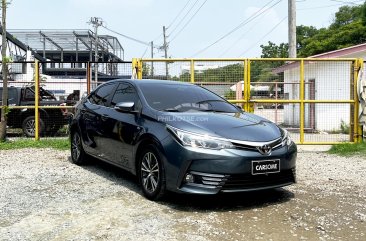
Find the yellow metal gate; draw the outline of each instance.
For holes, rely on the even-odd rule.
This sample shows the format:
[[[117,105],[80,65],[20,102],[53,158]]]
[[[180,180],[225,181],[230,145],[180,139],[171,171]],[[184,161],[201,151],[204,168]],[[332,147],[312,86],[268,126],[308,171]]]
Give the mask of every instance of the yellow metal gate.
[[[357,79],[363,67],[363,61],[359,59],[312,59],[308,58],[302,59],[279,59],[134,59],[132,63],[134,79],[166,79],[193,83],[204,87],[227,99],[231,102],[242,106],[245,111],[254,113],[269,119],[289,131],[295,141],[299,144],[334,144],[344,142],[360,142],[362,138],[362,131],[358,123],[358,97],[356,91]]]

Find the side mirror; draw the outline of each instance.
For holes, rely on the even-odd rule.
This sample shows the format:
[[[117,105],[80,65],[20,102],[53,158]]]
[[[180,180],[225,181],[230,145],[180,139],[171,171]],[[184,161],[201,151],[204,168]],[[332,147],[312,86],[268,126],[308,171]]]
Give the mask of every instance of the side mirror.
[[[243,112],[243,109],[241,105],[235,105],[236,109],[241,112]]]
[[[120,102],[115,105],[114,109],[121,112],[134,112],[134,108],[135,104],[134,102]]]

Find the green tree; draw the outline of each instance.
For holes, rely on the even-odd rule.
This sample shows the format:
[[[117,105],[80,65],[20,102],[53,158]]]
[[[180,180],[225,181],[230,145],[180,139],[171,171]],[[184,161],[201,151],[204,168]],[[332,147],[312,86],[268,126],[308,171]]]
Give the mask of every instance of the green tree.
[[[288,56],[288,44],[286,43],[282,43],[278,45],[270,41],[269,41],[267,45],[261,45],[259,46],[263,49],[262,50],[261,58],[287,58]]]
[[[361,11],[361,15],[362,25],[364,25],[365,27],[366,23],[366,4],[363,4]]]
[[[358,21],[361,17],[362,9],[364,5],[359,5],[361,6],[344,6],[340,7],[338,11],[335,15],[335,19],[334,19],[332,24],[330,25],[330,29],[337,28],[342,27],[340,26],[345,26],[355,21]]]
[[[317,29],[312,26],[305,26],[303,25],[297,26],[297,43],[298,57],[307,57],[318,54],[343,48],[359,44],[366,42],[366,1],[364,4],[356,6],[343,6],[339,8],[330,26],[326,28]],[[286,50],[287,46],[284,42],[278,45],[270,42],[266,45],[261,45],[262,51],[262,57],[270,58],[273,57],[281,57]]]
[[[316,29],[317,28],[313,26],[309,26],[301,25],[296,27],[297,37],[296,36],[297,42],[297,51],[299,52],[306,44],[308,39],[311,38],[317,34],[320,30]]]

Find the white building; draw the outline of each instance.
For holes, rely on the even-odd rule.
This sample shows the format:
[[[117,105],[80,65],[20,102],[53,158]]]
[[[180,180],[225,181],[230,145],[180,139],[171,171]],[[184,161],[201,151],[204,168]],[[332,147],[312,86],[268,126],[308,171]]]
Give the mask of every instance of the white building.
[[[305,61],[304,66],[305,94],[305,100],[352,100],[353,71],[352,61]],[[346,125],[350,126],[351,104],[347,103],[341,104],[321,104],[307,103],[305,106],[305,129],[321,131],[337,131],[341,129],[342,123],[346,123]],[[284,93],[288,100],[299,100],[300,84],[300,66],[299,62],[294,62],[275,69],[275,73],[284,73]],[[360,58],[365,59],[366,55],[366,43],[317,55],[310,58]],[[299,127],[300,123],[300,104],[289,104],[284,106],[284,124],[290,126]]]

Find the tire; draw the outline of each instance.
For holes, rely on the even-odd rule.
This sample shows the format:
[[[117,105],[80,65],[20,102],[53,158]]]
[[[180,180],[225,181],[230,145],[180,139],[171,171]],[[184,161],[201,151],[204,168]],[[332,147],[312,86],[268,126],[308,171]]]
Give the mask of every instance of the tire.
[[[27,119],[26,117],[22,123],[22,129],[25,136],[30,137],[35,137],[35,117],[33,116],[28,116]],[[44,133],[45,125],[43,120],[41,119],[39,119],[39,135],[41,135]]]
[[[87,155],[84,150],[82,144],[82,140],[80,135],[78,131],[74,131],[71,135],[71,159],[73,163],[79,165],[83,165],[87,163]]]
[[[166,191],[166,185],[165,172],[162,155],[157,149],[154,145],[149,145],[144,147],[138,161],[138,169],[137,171],[140,184],[144,195],[147,199],[155,201],[161,199],[164,195]]]

